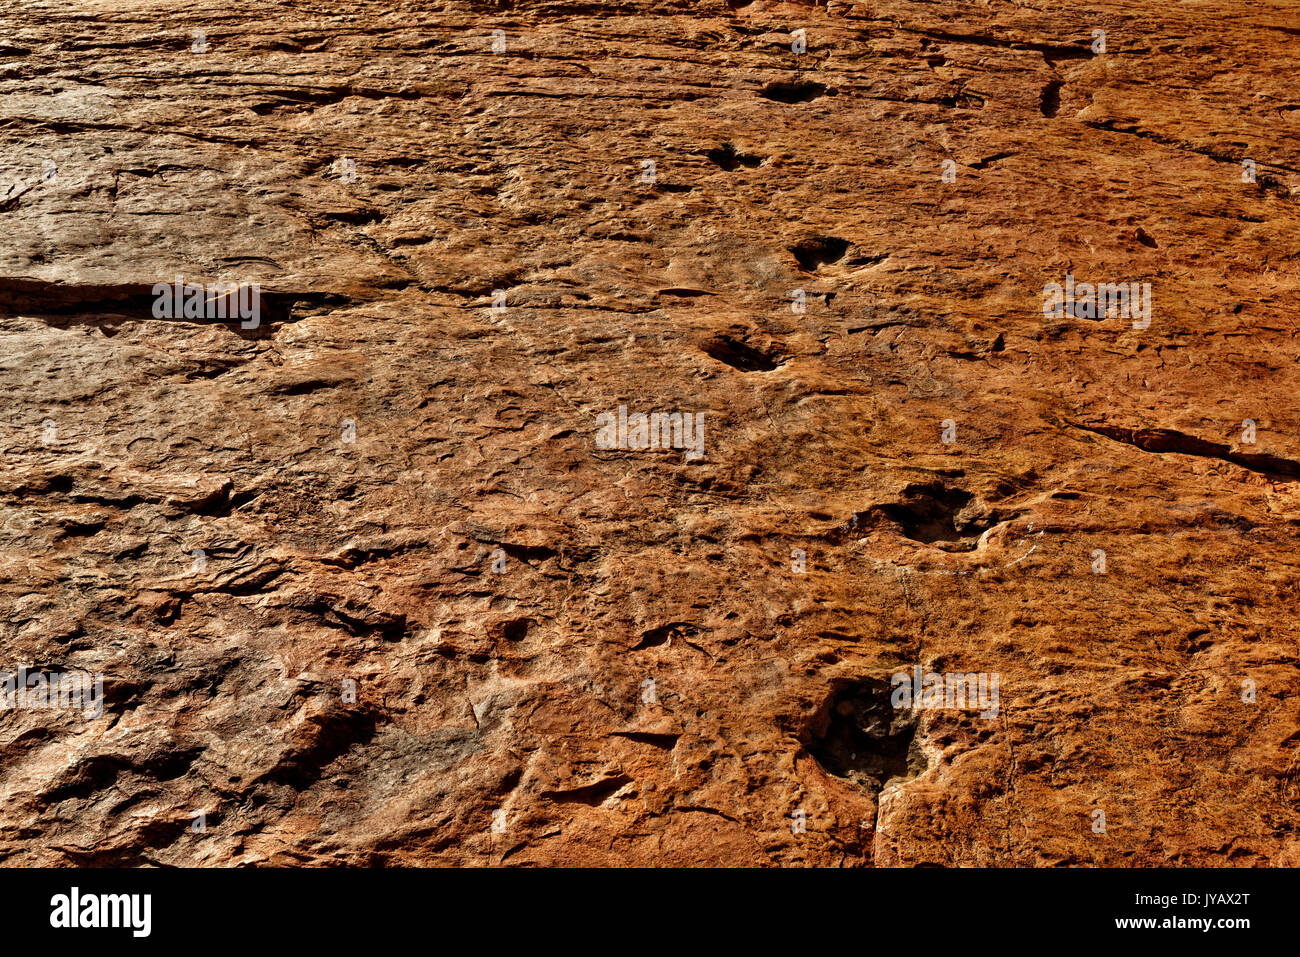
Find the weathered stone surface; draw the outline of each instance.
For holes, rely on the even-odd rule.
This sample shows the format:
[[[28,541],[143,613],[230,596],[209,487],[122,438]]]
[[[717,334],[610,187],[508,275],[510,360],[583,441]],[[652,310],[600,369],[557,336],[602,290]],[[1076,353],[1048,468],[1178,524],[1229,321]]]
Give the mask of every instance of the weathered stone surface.
[[[104,717],[22,708],[0,712],[0,859],[12,864],[335,864],[1296,865],[1300,470],[1296,320],[1300,161],[1295,8],[1283,3],[834,3],[267,3],[254,6],[82,0],[11,7],[0,52],[1,224],[0,667],[103,673]],[[999,714],[928,709],[893,717],[879,696],[915,667],[1000,676]],[[263,323],[154,319],[152,286],[175,278],[261,285]],[[704,413],[704,454],[597,447],[597,416],[627,410]],[[1122,318],[1045,317],[1043,287],[1077,281],[1151,283],[1150,327]]]

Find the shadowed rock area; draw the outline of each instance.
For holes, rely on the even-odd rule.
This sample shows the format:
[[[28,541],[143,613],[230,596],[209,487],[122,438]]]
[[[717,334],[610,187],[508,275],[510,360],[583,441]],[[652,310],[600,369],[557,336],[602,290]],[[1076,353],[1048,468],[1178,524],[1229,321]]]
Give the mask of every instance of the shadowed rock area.
[[[1300,24],[1292,3],[743,2],[269,2],[257,5],[84,0],[11,6],[0,48],[0,672],[102,674],[102,716],[52,706],[0,708],[0,862],[11,865],[619,865],[1012,866],[1299,865],[1300,349],[1300,97],[1293,78]],[[890,676],[914,670],[1000,677],[997,717],[944,705],[891,714]],[[157,285],[178,280],[236,308],[216,284],[256,285],[257,318],[159,313]],[[1092,286],[1149,283],[1149,316],[1080,309]],[[1045,315],[1046,285],[1068,280],[1076,300]]]

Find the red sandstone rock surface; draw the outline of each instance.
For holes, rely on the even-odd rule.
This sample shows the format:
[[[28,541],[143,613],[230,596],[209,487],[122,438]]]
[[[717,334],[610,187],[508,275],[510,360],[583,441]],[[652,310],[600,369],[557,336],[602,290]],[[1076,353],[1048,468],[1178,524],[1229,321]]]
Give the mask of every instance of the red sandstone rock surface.
[[[0,670],[103,673],[103,716],[19,706],[0,711],[0,857],[6,864],[937,865],[1297,865],[1299,469],[1297,257],[1300,252],[1300,17],[1291,3],[721,2],[190,3],[81,0],[11,5],[0,42],[0,388]],[[261,323],[154,317],[155,282],[258,283]],[[915,668],[999,678],[996,716],[968,708],[892,709],[890,677]],[[703,413],[703,451],[599,447],[598,420],[619,411]],[[1125,316],[1044,315],[1044,286],[1071,283],[1150,283],[1149,326]]]

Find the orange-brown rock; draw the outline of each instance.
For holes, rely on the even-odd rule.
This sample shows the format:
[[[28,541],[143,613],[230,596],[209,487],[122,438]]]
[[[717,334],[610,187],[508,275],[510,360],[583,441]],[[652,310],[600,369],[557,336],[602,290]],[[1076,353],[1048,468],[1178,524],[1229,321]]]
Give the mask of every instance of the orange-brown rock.
[[[3,465],[0,474],[0,672],[103,674],[103,715],[19,706],[0,711],[0,859],[9,864],[956,865],[1298,865],[1300,444],[1296,257],[1300,254],[1300,102],[1293,71],[1300,26],[1293,4],[1218,0],[1198,4],[946,2],[273,2],[254,6],[82,0],[11,7],[0,47],[0,306]],[[157,283],[257,284],[258,323],[157,314]],[[895,682],[915,670],[998,680],[997,707],[894,709]],[[1050,284],[1139,284],[1128,315],[1051,306]],[[701,446],[636,449],[636,414],[690,414]]]

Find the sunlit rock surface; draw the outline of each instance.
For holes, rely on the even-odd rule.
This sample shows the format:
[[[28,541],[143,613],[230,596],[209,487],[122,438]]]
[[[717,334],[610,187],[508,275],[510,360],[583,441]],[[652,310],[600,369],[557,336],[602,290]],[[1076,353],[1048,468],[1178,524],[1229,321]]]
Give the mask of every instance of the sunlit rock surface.
[[[35,707],[0,710],[0,860],[17,865],[1298,865],[1300,351],[1300,100],[1294,70],[1300,22],[1290,3],[808,3],[170,2],[86,0],[10,5],[0,46],[0,390],[0,669],[103,674],[103,716]],[[157,283],[258,284],[257,321],[155,316]],[[995,707],[894,709],[895,675],[997,678]],[[1128,315],[1044,314],[1048,284],[1139,284]],[[637,414],[695,415],[692,440],[638,450]]]

